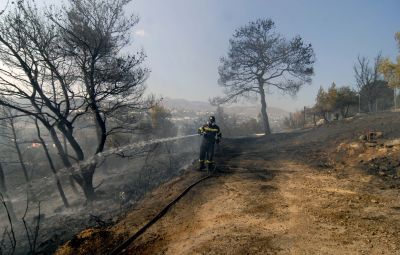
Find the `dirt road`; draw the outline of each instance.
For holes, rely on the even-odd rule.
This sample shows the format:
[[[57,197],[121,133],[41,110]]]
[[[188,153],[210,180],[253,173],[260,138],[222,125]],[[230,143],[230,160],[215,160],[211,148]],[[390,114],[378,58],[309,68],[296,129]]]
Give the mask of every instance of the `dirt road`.
[[[341,129],[332,127],[282,134],[277,134],[266,137],[237,139],[226,141],[218,155],[218,174],[197,186],[175,205],[171,211],[131,245],[124,254],[333,254],[400,254],[400,187],[398,178],[391,182],[383,178],[368,173],[360,168],[358,158],[353,156],[349,158],[336,153],[336,147],[342,142],[354,138],[354,125],[362,128],[362,119],[358,123],[340,125]],[[153,215],[193,180],[200,178],[202,174],[191,171],[181,178],[161,187],[149,196],[129,215],[111,230],[114,234],[124,232],[134,233],[140,225]],[[398,135],[391,126],[387,125],[385,132],[393,137]],[[366,147],[361,155],[368,156]]]
[[[400,240],[400,202],[398,189],[385,189],[385,184],[355,169],[346,169],[347,178],[333,171],[322,171],[300,162],[283,156],[287,151],[281,151],[279,147],[263,155],[244,145],[242,140],[229,143],[231,158],[220,158],[219,163],[220,174],[197,187],[176,206],[167,216],[154,226],[130,248],[127,254],[400,254],[399,248]]]

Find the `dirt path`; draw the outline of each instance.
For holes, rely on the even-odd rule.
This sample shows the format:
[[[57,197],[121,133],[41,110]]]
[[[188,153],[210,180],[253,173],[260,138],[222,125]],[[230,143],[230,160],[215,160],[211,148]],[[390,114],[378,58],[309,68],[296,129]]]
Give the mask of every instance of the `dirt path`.
[[[360,170],[345,166],[331,170],[321,170],[301,158],[307,159],[310,155],[306,154],[291,158],[287,147],[271,144],[269,148],[263,150],[255,149],[254,144],[247,146],[240,141],[234,141],[224,147],[230,157],[220,158],[218,164],[220,173],[215,177],[206,181],[195,188],[176,205],[165,217],[152,227],[127,250],[126,254],[350,254],[400,254],[400,210],[399,189],[389,187],[379,179],[365,174]]]

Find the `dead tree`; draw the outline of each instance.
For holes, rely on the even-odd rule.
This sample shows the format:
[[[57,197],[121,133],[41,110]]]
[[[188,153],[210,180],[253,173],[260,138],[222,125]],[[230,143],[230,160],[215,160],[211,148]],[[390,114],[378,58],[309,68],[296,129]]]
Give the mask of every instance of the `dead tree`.
[[[108,135],[124,129],[126,125],[114,125],[112,119],[114,114],[122,109],[135,110],[142,107],[144,87],[143,83],[147,76],[149,70],[140,67],[145,57],[143,51],[133,55],[124,55],[120,52],[129,42],[129,30],[137,23],[137,19],[124,17],[123,8],[129,1],[100,1],[71,1],[70,9],[62,10],[61,13],[42,15],[32,6],[33,1],[19,1],[15,10],[8,13],[0,23],[0,60],[8,65],[0,70],[0,105],[15,109],[38,120],[49,132],[56,146],[64,165],[68,168],[72,167],[71,160],[82,161],[90,156],[77,138],[77,133],[74,128],[77,119],[83,116],[91,116],[96,125],[98,140],[93,154],[102,153]],[[97,164],[92,164],[71,175],[81,187],[88,201],[94,199],[93,177]],[[75,155],[67,154],[58,137],[58,133],[63,134]]]
[[[1,17],[0,24],[0,59],[4,65],[0,69],[0,105],[17,111],[22,114],[38,119],[49,132],[58,150],[63,163],[67,168],[72,166],[68,156],[64,152],[56,130],[71,134],[73,127],[73,121],[67,121],[70,114],[80,107],[76,102],[73,96],[72,85],[73,80],[66,77],[70,72],[69,64],[57,51],[57,31],[51,26],[40,19],[34,8],[20,1],[14,9],[10,10]],[[78,144],[75,140],[74,144],[76,151],[81,150]]]
[[[236,30],[232,38],[229,42],[230,46],[227,57],[222,57],[220,61],[219,74],[219,84],[224,90],[225,96],[221,98],[213,98],[212,103],[217,105],[222,103],[231,102],[236,102],[240,97],[249,98],[256,96],[260,96],[261,104],[261,114],[263,122],[265,134],[270,134],[270,129],[267,112],[266,94],[273,88],[277,89],[286,93],[295,94],[306,83],[310,83],[313,73],[314,53],[311,44],[305,44],[299,35],[290,40],[285,39],[275,31],[275,26],[273,21],[269,19],[260,19]]]
[[[136,110],[142,107],[144,103],[142,99],[144,91],[143,83],[147,77],[148,69],[140,67],[145,57],[143,52],[131,55],[122,55],[121,50],[127,46],[130,40],[129,31],[138,23],[138,18],[132,15],[129,19],[124,15],[123,8],[129,1],[121,0],[100,2],[93,0],[82,0],[78,1],[71,1],[71,6],[62,20],[53,16],[52,20],[57,24],[61,32],[65,51],[65,55],[69,57],[76,67],[77,83],[83,93],[84,102],[96,125],[97,139],[95,154],[101,153],[104,149],[106,140],[109,135],[126,129],[126,125],[113,125],[114,113],[119,113],[121,109]],[[92,180],[96,164],[91,164],[84,172],[85,180]],[[88,192],[93,184],[89,183]],[[94,195],[92,190],[89,196]]]
[[[381,60],[381,54],[377,54],[379,55],[375,58],[373,66],[371,66],[369,61],[366,57],[362,57],[358,56],[357,62],[354,66],[354,70],[356,82],[357,87],[360,94],[366,101],[368,112],[373,112],[373,106],[380,93],[379,78],[379,64]]]

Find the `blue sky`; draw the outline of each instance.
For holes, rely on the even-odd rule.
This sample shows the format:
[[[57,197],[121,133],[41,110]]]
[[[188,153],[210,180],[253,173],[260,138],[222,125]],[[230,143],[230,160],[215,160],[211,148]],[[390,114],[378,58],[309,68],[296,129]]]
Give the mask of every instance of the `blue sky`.
[[[228,41],[235,29],[257,18],[271,18],[275,23],[277,31],[288,38],[299,35],[307,42],[312,44],[316,54],[315,73],[312,84],[304,86],[295,98],[277,93],[267,95],[268,105],[291,110],[299,109],[306,105],[312,105],[320,85],[327,87],[334,81],[338,86],[347,85],[354,86],[353,66],[358,55],[374,58],[380,50],[384,56],[394,57],[398,53],[394,39],[394,33],[400,30],[400,1],[396,0],[373,1],[369,0],[337,0],[333,1],[301,0],[163,0],[134,0],[130,6],[141,18],[140,23],[135,27],[134,45],[144,48],[148,56],[147,62],[152,71],[148,83],[149,91],[168,97],[205,101],[212,96],[221,95],[222,91],[217,85],[219,58],[227,53]]]
[[[394,33],[400,30],[400,0],[240,0],[133,0],[126,8],[127,13],[135,13],[140,16],[140,21],[133,32],[132,52],[136,48],[143,48],[147,54],[147,64],[152,71],[147,83],[149,93],[154,93],[160,96],[202,101],[206,101],[211,97],[223,94],[217,83],[219,59],[227,53],[229,40],[235,29],[259,18],[271,18],[275,23],[277,31],[287,38],[299,35],[308,43],[312,44],[316,54],[315,73],[312,84],[304,86],[295,98],[275,92],[267,97],[267,104],[291,111],[313,105],[316,94],[320,86],[327,87],[333,82],[340,86],[346,85],[355,86],[353,67],[358,55],[366,56],[373,59],[380,50],[383,55],[394,59],[398,52],[394,38]],[[36,3],[58,4],[59,0],[36,0]],[[5,5],[6,0],[0,0],[0,7]]]

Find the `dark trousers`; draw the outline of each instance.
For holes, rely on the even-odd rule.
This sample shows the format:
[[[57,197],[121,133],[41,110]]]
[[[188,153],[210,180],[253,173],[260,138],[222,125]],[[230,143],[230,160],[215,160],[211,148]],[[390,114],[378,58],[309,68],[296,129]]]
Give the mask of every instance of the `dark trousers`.
[[[204,165],[204,162],[208,163],[212,163],[213,158],[214,154],[214,147],[215,141],[211,141],[204,139],[203,139],[201,144],[200,151],[200,163],[203,163]]]

